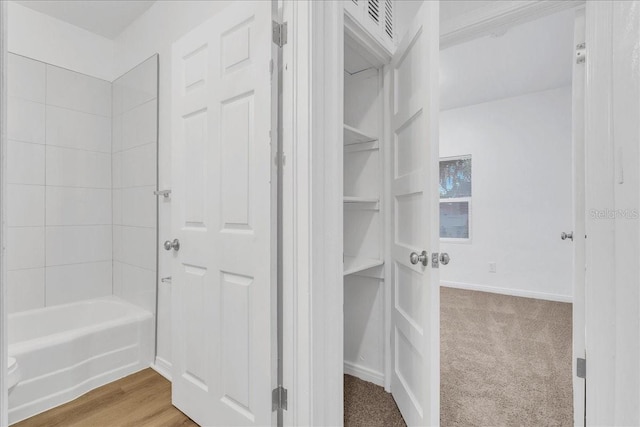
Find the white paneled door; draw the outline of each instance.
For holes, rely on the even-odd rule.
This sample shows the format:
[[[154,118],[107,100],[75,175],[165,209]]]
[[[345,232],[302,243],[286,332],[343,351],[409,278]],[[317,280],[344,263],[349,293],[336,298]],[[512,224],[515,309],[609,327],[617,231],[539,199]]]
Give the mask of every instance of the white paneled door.
[[[396,52],[391,64],[391,114],[392,146],[391,150],[392,248],[391,252],[393,283],[391,324],[392,364],[392,394],[407,424],[411,426],[439,425],[439,267],[434,265],[432,258],[439,259],[439,209],[438,174],[439,163],[438,130],[438,59],[439,51],[438,28],[438,2],[424,2]]]
[[[175,43],[172,56],[172,137],[172,230],[180,245],[179,250],[173,249],[172,280],[172,400],[174,405],[202,426],[268,425],[272,423],[271,392],[273,386],[276,349],[272,305],[275,287],[271,239],[273,219],[271,177],[273,163],[270,136],[272,111],[270,62],[272,58],[272,3],[268,1],[243,1],[233,3]]]

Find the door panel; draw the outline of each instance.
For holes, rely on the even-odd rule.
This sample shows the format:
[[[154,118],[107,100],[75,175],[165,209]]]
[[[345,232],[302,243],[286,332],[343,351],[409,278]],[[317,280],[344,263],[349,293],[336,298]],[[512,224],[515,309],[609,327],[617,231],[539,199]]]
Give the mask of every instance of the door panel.
[[[573,67],[572,90],[572,114],[573,202],[573,213],[574,217],[573,232],[573,353],[573,384],[574,422],[575,426],[585,425],[585,380],[577,377],[576,358],[585,358],[585,270],[586,266],[585,249],[585,158],[584,135],[585,123],[584,119],[585,73],[585,63],[578,64],[574,61]],[[576,13],[574,32],[574,46],[585,42],[585,9],[579,9]]]
[[[271,304],[274,290],[271,235],[272,231],[271,146],[270,136],[272,113],[270,61],[272,56],[271,31],[272,3],[268,1],[235,2],[175,43],[173,47],[173,107],[172,176],[174,183],[172,202],[173,231],[181,246],[174,254],[172,269],[173,404],[201,425],[267,425],[272,423],[271,400],[275,339],[272,329],[273,315]]]
[[[397,50],[391,65],[391,125],[392,129],[391,146],[392,260],[393,289],[391,322],[392,342],[392,393],[404,418],[408,425],[437,425],[439,421],[439,278],[438,269],[431,266],[431,254],[439,251],[439,214],[438,171],[439,163],[437,130],[438,116],[438,2],[424,2],[412,25]],[[419,254],[425,249],[428,253],[427,265],[410,263],[411,252]]]

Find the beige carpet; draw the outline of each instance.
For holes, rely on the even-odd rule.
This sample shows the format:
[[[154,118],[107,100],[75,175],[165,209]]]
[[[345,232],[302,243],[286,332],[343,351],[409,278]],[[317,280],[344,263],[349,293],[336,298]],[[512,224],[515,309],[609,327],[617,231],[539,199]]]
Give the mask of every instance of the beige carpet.
[[[441,289],[441,426],[569,426],[573,424],[572,380],[572,304],[446,288]]]
[[[344,425],[351,427],[404,427],[406,425],[393,399],[390,394],[385,392],[384,388],[349,375],[344,375]]]
[[[569,304],[447,288],[441,289],[441,426],[572,426],[571,344],[572,340],[572,306]],[[344,391],[345,402],[344,415],[344,426],[376,427],[405,425],[392,397],[383,388],[345,374]]]

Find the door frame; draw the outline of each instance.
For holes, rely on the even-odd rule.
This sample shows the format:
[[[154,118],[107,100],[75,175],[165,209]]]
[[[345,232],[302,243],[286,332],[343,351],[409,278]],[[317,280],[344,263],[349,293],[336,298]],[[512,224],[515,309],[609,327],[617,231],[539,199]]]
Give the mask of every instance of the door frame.
[[[283,149],[285,157],[283,195],[283,265],[284,387],[289,390],[289,410],[284,412],[284,425],[341,425],[343,421],[343,314],[343,299],[342,280],[341,240],[343,223],[338,220],[342,205],[342,146],[335,141],[341,141],[342,117],[343,8],[341,2],[288,2],[284,1],[284,19],[289,25],[289,40],[283,51]],[[585,5],[584,0],[567,2],[500,2],[489,16],[477,14],[475,20],[468,19],[452,29],[444,29],[452,45],[473,37],[561,10]],[[612,29],[600,15],[608,6],[599,2],[587,2],[586,27],[588,48],[587,73],[591,75],[603,68],[612,57],[611,44],[595,41],[603,37],[610,41]],[[609,88],[607,80],[587,78],[585,90],[587,130],[604,132],[609,129],[611,117],[602,114],[603,106],[595,105]],[[615,263],[601,262],[600,256],[613,257],[615,242],[612,231],[600,240],[599,246],[587,256],[587,282],[614,277]],[[586,189],[589,204],[607,206],[610,196],[594,187],[597,182],[607,182],[612,191],[612,164],[605,167],[593,167],[599,158],[587,157],[587,167],[591,174]],[[587,153],[613,147],[612,137],[601,142],[588,137],[585,143]],[[597,335],[587,331],[588,348],[595,348],[604,335],[603,330]],[[596,378],[586,387],[591,392],[598,386],[602,395],[612,390]],[[605,410],[593,405],[586,410],[590,419],[602,419]],[[597,306],[587,307],[586,319],[597,319]],[[597,368],[590,364],[590,372]]]
[[[8,400],[7,377],[8,343],[8,316],[6,300],[7,295],[6,276],[6,253],[5,249],[6,237],[6,160],[7,132],[6,128],[7,120],[7,68],[8,53],[7,46],[7,15],[8,11],[7,2],[0,2],[0,427],[8,426]]]

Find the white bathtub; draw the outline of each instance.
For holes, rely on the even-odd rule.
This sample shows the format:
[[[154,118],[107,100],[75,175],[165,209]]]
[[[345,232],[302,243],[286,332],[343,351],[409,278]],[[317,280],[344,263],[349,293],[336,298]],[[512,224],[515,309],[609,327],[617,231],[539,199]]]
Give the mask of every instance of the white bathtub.
[[[90,390],[150,366],[152,361],[154,332],[153,316],[150,312],[116,297],[106,297],[97,299],[27,311],[10,315],[8,324],[9,334],[9,355],[17,359],[22,379],[9,396],[9,422],[14,423],[74,399]]]

